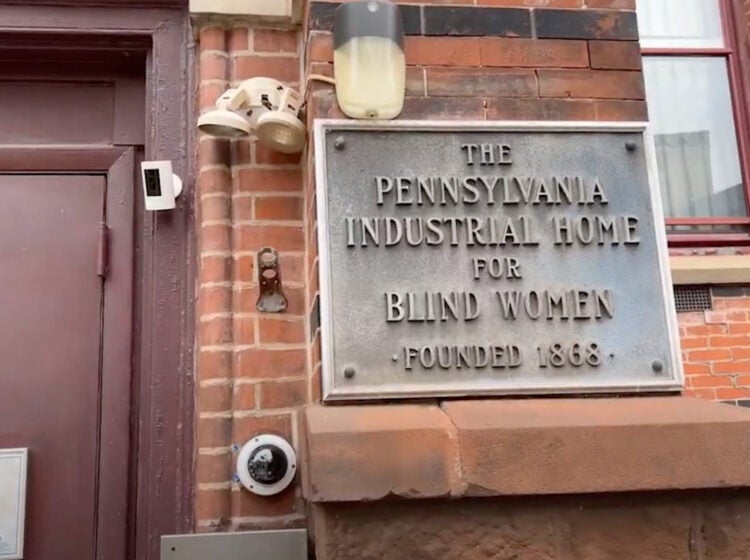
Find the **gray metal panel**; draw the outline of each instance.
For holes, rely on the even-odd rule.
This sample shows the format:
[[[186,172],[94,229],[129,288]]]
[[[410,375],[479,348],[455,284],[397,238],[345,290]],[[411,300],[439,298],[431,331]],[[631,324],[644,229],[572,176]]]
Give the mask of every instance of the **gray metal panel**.
[[[263,531],[211,534],[199,534],[162,536],[160,560],[307,560],[307,532],[304,528],[293,530]]]
[[[353,123],[349,121],[318,121],[316,129],[316,152],[323,336],[323,374],[325,399],[380,398],[450,395],[616,392],[675,389],[681,386],[682,373],[653,147],[643,124],[564,123]],[[549,183],[552,177],[581,177],[590,187],[598,178],[607,197],[607,204],[489,204],[485,201],[454,204],[395,204],[395,189],[378,204],[375,177],[416,177],[542,177]],[[477,219],[518,220],[522,215],[529,219],[539,245],[470,246],[467,242],[412,246],[403,241],[388,248],[384,242],[363,247],[359,218],[389,219]],[[561,317],[534,319],[521,313],[517,320],[502,319],[496,291],[542,292],[546,290],[569,295],[576,290],[609,291],[614,302],[614,316],[584,320]],[[386,321],[385,293],[408,294],[440,293],[475,293],[482,313],[478,320]],[[455,352],[450,367],[423,367],[416,358],[407,368],[406,350],[440,346],[451,349],[476,346],[488,347],[510,345],[519,348],[523,362],[516,368],[456,367]],[[639,244],[620,243],[555,245],[553,220],[561,216],[575,220],[599,216],[609,219],[637,218]],[[595,367],[570,365],[577,355],[562,367],[540,367],[539,351],[559,342],[568,356],[572,345],[597,343],[603,362]],[[513,165],[497,166],[468,165],[462,144],[511,144]],[[474,278],[471,263],[474,257],[517,258],[523,272],[521,279]],[[425,302],[414,316],[425,315]]]

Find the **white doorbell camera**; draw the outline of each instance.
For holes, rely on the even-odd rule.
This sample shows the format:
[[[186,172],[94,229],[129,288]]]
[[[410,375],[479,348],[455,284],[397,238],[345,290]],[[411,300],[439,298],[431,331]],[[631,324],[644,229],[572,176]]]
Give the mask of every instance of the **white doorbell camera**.
[[[175,199],[181,194],[183,186],[182,181],[177,175],[173,173],[171,161],[148,161],[141,163],[142,178],[144,193],[145,205],[147,210],[153,211],[174,209],[176,206]]]
[[[245,488],[256,495],[269,496],[279,494],[287,488],[295,477],[297,464],[295,451],[286,440],[278,436],[267,434],[255,436],[239,450],[236,467],[239,480]]]

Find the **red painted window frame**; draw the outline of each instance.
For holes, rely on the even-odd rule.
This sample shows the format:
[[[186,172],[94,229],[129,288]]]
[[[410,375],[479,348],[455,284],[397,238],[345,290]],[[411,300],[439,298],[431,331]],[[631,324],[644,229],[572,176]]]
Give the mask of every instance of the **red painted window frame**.
[[[745,226],[747,232],[737,233],[708,233],[668,234],[669,245],[676,247],[742,245],[750,245],[750,128],[748,124],[748,113],[746,103],[746,92],[743,80],[743,70],[738,47],[739,41],[734,23],[736,14],[731,0],[718,0],[725,46],[720,48],[682,48],[678,49],[666,48],[642,48],[642,55],[646,58],[650,56],[701,57],[711,56],[726,59],[738,147],[741,171],[744,188],[747,217],[714,217],[666,218],[666,225],[720,225]]]

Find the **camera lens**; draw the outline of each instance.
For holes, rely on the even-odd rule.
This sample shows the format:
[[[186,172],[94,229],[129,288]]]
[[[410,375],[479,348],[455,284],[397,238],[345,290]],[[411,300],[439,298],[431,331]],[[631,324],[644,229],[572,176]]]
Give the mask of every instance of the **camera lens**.
[[[259,483],[268,485],[275,484],[282,480],[286,473],[289,467],[287,458],[284,452],[278,447],[274,445],[262,445],[253,451],[248,461],[248,470],[252,479]]]

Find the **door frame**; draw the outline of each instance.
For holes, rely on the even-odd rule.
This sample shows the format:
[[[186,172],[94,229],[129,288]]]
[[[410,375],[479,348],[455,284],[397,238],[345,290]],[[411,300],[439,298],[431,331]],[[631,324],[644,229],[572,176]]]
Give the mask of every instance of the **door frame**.
[[[31,53],[39,34],[52,35],[74,48],[106,43],[113,53],[131,51],[139,45],[146,51],[146,120],[145,159],[172,161],[176,173],[182,176],[186,190],[171,212],[145,212],[140,188],[133,175],[136,156],[130,146],[108,146],[0,147],[0,168],[4,171],[70,172],[97,171],[108,175],[108,197],[125,188],[117,202],[132,205],[130,228],[132,244],[127,258],[134,259],[132,301],[122,300],[107,320],[133,316],[132,351],[123,364],[122,341],[102,340],[118,367],[129,367],[136,382],[132,392],[137,406],[130,424],[132,430],[130,508],[130,534],[123,537],[102,532],[102,538],[127,539],[128,558],[158,559],[160,535],[193,531],[193,350],[194,330],[193,287],[195,263],[192,151],[193,140],[193,42],[190,32],[186,2],[175,0],[136,1],[118,0],[54,0],[54,7],[40,1],[0,2],[0,52],[4,37],[13,37],[14,48],[26,38]],[[102,463],[113,476],[128,465],[128,460],[102,448]],[[124,497],[104,492],[100,506],[115,512]],[[116,270],[131,264],[113,260],[106,290],[117,289]],[[122,422],[122,413],[117,402],[102,402],[103,410],[119,410],[109,421]],[[113,236],[112,243],[129,243],[121,236]],[[131,391],[131,387],[112,388],[114,396],[123,390]],[[111,228],[124,228],[126,223],[110,224]],[[127,254],[119,249],[111,254]]]

